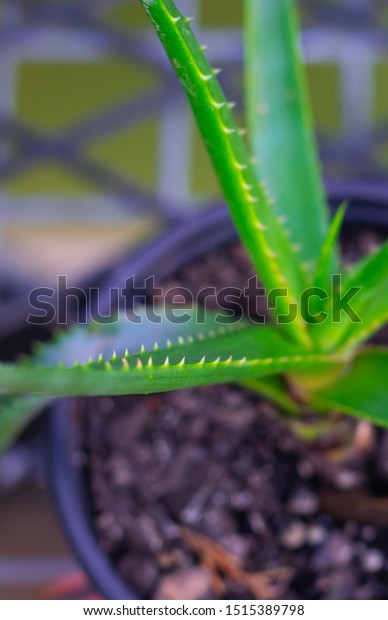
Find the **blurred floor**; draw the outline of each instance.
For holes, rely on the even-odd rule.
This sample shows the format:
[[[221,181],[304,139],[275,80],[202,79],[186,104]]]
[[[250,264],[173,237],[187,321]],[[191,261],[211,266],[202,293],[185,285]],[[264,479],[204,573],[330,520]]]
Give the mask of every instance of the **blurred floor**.
[[[42,489],[34,481],[24,481],[15,488],[7,491],[0,492],[0,599],[15,599],[20,600],[40,597],[49,584],[58,579],[77,569],[77,565],[68,547],[60,528],[55,511],[47,491]]]

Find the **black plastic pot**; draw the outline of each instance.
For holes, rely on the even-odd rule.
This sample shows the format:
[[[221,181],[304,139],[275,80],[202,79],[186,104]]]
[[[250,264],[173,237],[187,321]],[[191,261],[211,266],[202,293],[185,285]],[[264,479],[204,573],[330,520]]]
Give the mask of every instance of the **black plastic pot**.
[[[107,599],[119,600],[123,599],[132,600],[138,597],[120,577],[115,568],[99,546],[93,524],[88,499],[87,487],[84,480],[85,472],[80,458],[82,442],[81,433],[71,414],[76,401],[69,399],[59,401],[51,415],[48,439],[49,474],[51,479],[53,493],[60,518],[69,541],[78,559],[100,593]],[[140,279],[154,274],[157,281],[161,280],[215,247],[219,247],[235,239],[236,233],[225,207],[220,206],[188,220],[133,256],[127,258],[115,269],[110,272],[107,286],[120,286],[129,275],[136,274]],[[334,208],[343,198],[351,200],[345,223],[349,235],[352,229],[367,226],[388,232],[388,202],[385,191],[379,192],[375,186],[370,193],[372,197],[368,199],[365,191],[358,197],[352,193],[352,187],[337,187],[332,202]]]

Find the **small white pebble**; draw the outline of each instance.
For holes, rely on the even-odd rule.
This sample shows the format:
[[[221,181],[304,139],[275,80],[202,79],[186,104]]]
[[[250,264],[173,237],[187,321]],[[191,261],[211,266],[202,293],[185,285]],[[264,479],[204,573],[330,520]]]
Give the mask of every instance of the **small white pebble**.
[[[383,568],[384,564],[384,556],[379,550],[375,549],[369,549],[365,554],[362,559],[362,563],[365,570],[370,573],[374,573],[379,571]]]
[[[254,513],[250,516],[249,521],[250,525],[254,533],[263,536],[267,529],[263,518],[260,514]]]
[[[307,542],[312,546],[318,546],[323,543],[327,536],[327,532],[322,526],[318,525],[313,525],[308,528],[307,535]]]
[[[335,482],[337,487],[342,490],[348,490],[354,488],[360,484],[360,477],[358,473],[348,470],[342,470],[337,474]]]
[[[319,505],[319,501],[317,496],[312,493],[308,491],[299,491],[295,496],[291,498],[288,504],[288,508],[291,513],[298,515],[306,516],[310,516],[317,512]]]
[[[303,523],[299,521],[295,521],[283,532],[281,538],[283,546],[290,549],[297,549],[301,547],[305,544],[306,540],[306,536],[307,532],[306,527]]]
[[[340,565],[345,565],[349,563],[352,559],[353,557],[353,551],[350,545],[348,545],[344,544],[337,549],[335,553],[335,561]]]

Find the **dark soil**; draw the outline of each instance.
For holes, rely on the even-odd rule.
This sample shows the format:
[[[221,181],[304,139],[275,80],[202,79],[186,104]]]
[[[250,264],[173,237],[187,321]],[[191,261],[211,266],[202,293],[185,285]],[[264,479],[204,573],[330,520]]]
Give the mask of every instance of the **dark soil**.
[[[317,447],[304,445],[287,427],[271,404],[255,395],[233,386],[216,386],[145,397],[96,398],[77,401],[85,429],[85,449],[88,481],[97,532],[102,545],[127,583],[143,598],[209,599],[214,598],[383,599],[388,598],[388,434],[361,422],[353,425],[357,437],[348,452],[340,454],[340,464]],[[244,287],[252,274],[250,264],[240,246],[236,243],[205,256],[195,264],[185,268],[164,286],[183,285],[196,294],[202,285]],[[356,239],[351,230],[343,253],[348,262],[371,248],[381,239],[375,231],[365,233]]]

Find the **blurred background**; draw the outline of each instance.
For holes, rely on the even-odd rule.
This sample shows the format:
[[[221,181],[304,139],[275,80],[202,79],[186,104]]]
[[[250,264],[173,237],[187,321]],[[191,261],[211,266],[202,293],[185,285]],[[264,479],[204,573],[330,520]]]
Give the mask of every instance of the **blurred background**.
[[[9,357],[19,346],[26,319],[28,290],[36,286],[55,286],[58,274],[68,274],[70,284],[84,283],[132,248],[162,232],[167,226],[219,201],[219,190],[180,87],[137,0],[2,0],[0,7],[0,329],[3,357]],[[382,0],[305,0],[302,4],[305,49],[315,117],[327,184],[334,193],[346,181],[356,192],[385,195],[388,161],[388,4]],[[23,598],[51,596],[47,585],[55,579],[74,575],[77,567],[60,531],[46,488],[43,431],[39,423],[0,460],[0,598]],[[243,54],[241,35],[242,1],[208,0],[182,0],[177,3],[187,15],[195,16],[194,26],[202,43],[209,43],[208,55],[213,64],[224,69],[220,78],[229,98],[238,102],[237,115],[243,117],[241,62]]]

